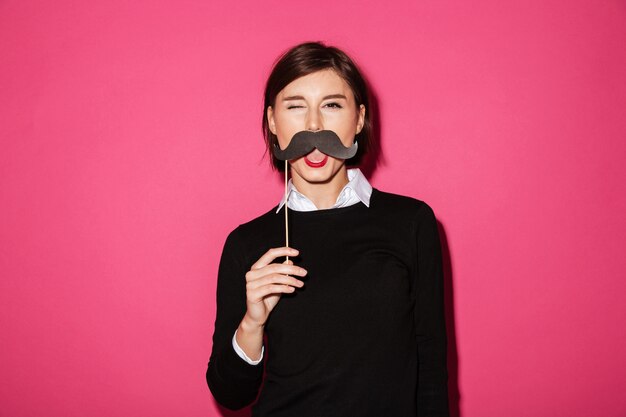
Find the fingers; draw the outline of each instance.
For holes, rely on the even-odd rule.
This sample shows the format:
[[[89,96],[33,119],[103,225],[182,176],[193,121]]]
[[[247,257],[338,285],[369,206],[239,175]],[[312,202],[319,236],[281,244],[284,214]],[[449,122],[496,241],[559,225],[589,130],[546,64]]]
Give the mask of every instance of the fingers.
[[[268,265],[273,262],[276,258],[284,256],[298,256],[299,251],[293,248],[285,247],[281,247],[277,248],[273,248],[269,250],[263,255],[259,259],[256,263],[252,265],[251,270],[254,270],[262,268]]]
[[[263,268],[255,270],[251,270],[246,273],[245,277],[247,282],[252,282],[263,278],[268,276],[279,275],[290,275],[294,276],[303,277],[307,275],[307,271],[303,268],[294,265],[284,264],[272,264],[268,265]]]
[[[282,285],[290,286],[300,288],[304,286],[304,282],[293,277],[287,275],[277,274],[270,274],[258,279],[251,281],[246,284],[246,289],[249,291],[253,291],[263,286]]]
[[[257,303],[262,301],[268,295],[284,293],[293,293],[296,289],[304,286],[303,282],[293,277],[280,274],[270,274],[255,280],[247,282],[246,287],[247,298],[249,302]]]
[[[282,293],[292,293],[296,290],[293,286],[273,284],[275,285],[266,285],[259,288],[255,290],[248,292],[248,300],[254,302],[260,302],[265,297],[269,295],[277,294]]]
[[[287,247],[271,248],[263,255],[259,259],[246,274],[246,288],[248,301],[258,303],[265,297],[272,294],[287,293],[291,293],[304,286],[304,282],[296,278],[303,277],[308,274],[304,268],[294,265],[292,260],[287,260],[282,263],[272,263],[276,258],[284,256],[296,256],[299,252],[295,249]]]

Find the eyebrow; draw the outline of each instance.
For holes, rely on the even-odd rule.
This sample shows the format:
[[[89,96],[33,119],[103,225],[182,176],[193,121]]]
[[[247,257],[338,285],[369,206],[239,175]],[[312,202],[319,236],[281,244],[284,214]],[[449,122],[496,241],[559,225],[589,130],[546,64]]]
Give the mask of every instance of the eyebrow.
[[[347,100],[346,96],[342,94],[332,94],[330,95],[324,96],[322,100],[333,99],[342,99]],[[290,96],[283,98],[283,101],[300,100],[305,100],[304,96],[298,95],[293,95],[295,96]]]

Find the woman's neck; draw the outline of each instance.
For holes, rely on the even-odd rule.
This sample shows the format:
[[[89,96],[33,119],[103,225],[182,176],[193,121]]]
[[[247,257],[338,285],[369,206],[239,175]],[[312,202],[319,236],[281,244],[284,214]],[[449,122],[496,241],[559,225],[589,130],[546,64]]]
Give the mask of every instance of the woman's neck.
[[[315,183],[309,182],[297,175],[293,175],[293,169],[292,172],[292,180],[293,184],[297,190],[308,198],[319,209],[327,209],[333,206],[336,202],[340,192],[349,181],[346,168],[344,164],[339,171],[326,182]]]

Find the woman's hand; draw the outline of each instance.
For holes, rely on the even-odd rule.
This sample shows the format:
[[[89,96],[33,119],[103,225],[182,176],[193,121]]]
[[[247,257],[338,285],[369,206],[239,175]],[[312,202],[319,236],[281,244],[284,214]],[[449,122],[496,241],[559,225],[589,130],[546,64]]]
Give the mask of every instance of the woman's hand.
[[[263,255],[259,259],[246,274],[246,295],[247,311],[238,328],[236,336],[237,342],[249,358],[259,358],[261,354],[264,326],[271,312],[278,302],[283,293],[293,293],[296,288],[300,288],[305,284],[300,280],[289,275],[304,277],[307,273],[306,269],[293,265],[292,260],[281,264],[277,263],[272,263],[276,258],[286,256],[297,256],[299,252],[295,249],[286,247],[271,248]]]
[[[245,319],[251,324],[255,324],[263,327],[270,313],[276,305],[283,293],[291,293],[305,285],[302,281],[289,275],[304,277],[308,271],[295,265],[290,260],[282,264],[272,263],[276,258],[286,256],[295,256],[299,253],[296,249],[285,247],[269,249],[251,268],[246,274],[247,311]]]

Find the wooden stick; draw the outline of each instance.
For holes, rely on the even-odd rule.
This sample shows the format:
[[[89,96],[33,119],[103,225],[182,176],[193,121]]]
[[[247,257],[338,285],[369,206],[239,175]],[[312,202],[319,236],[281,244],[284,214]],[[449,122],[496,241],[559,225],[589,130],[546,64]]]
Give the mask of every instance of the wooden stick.
[[[285,196],[284,200],[285,200],[284,206],[285,210],[284,209],[285,215],[285,246],[289,248],[289,244],[288,219],[288,162],[289,161],[285,160]],[[288,263],[289,259],[289,256],[286,256],[286,260]]]

